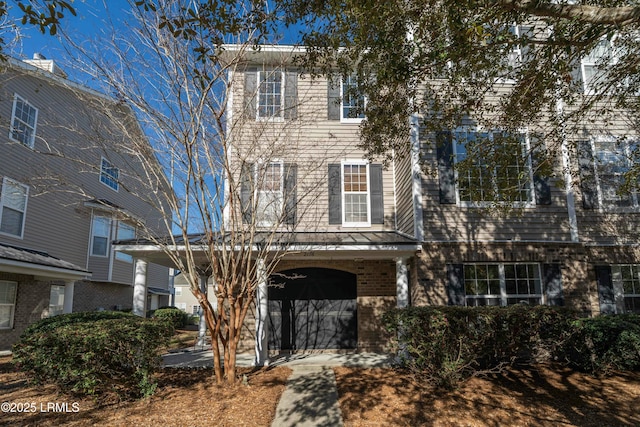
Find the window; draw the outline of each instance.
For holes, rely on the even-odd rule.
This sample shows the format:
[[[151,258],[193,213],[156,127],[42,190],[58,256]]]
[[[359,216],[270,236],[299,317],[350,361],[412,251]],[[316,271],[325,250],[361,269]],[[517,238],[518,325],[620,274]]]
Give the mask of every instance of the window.
[[[605,79],[607,66],[614,62],[614,58],[612,41],[608,39],[602,39],[590,53],[582,59],[581,67],[584,90],[585,94],[593,94],[597,92],[605,82]]]
[[[453,142],[455,161],[457,165],[457,193],[459,202],[471,206],[506,202],[524,206],[528,206],[533,203],[533,187],[527,139],[524,134],[510,135],[500,132],[480,132],[469,130],[453,131]]]
[[[614,293],[616,300],[622,300],[620,305],[624,307],[624,313],[640,313],[640,265],[614,265],[612,268],[612,278]]]
[[[192,314],[195,315],[199,315],[200,313],[200,309],[201,309],[200,305],[192,305]]]
[[[633,152],[636,148],[634,143],[630,143],[622,140],[618,140],[611,138],[601,138],[593,141],[593,149],[596,172],[596,179],[598,190],[598,197],[600,206],[607,207],[638,207],[638,194],[632,189],[624,192],[625,174],[628,172],[632,165],[631,157]]]
[[[91,249],[91,255],[96,256],[100,256],[107,257],[108,253],[110,237],[111,220],[109,218],[100,216],[94,216],[92,224]]]
[[[366,101],[365,97],[358,91],[358,84],[355,76],[347,76],[341,83],[341,121],[346,122],[360,122],[365,117],[364,112]]]
[[[182,287],[176,287],[175,286],[174,291],[175,296],[182,296]]]
[[[258,71],[258,92],[257,115],[257,119],[283,118],[283,99],[284,73],[281,71]]]
[[[523,303],[534,305],[542,304],[542,287],[540,269],[539,264],[521,264],[464,264],[464,279],[465,301],[467,306],[483,306],[487,305],[502,306]]]
[[[272,162],[267,164],[256,164],[257,202],[257,220],[259,226],[269,226],[279,224],[281,220],[283,211],[283,163],[279,162]]]
[[[0,281],[0,329],[8,329],[13,328],[17,290],[17,282],[4,281]]]
[[[136,236],[136,231],[134,227],[121,221],[117,225],[117,240],[125,240],[134,239]],[[116,259],[130,263],[133,262],[133,256],[119,252],[116,252]]]
[[[19,95],[15,94],[14,98],[11,123],[10,138],[27,146],[33,148],[34,146],[37,122],[38,110]]]
[[[64,296],[65,286],[56,285],[52,285],[50,291],[49,314],[50,317],[58,315],[63,313],[64,309]]]
[[[342,164],[342,185],[343,225],[354,226],[370,226],[369,173],[369,165],[365,162],[351,162]]]
[[[109,161],[102,157],[101,162],[100,182],[117,191],[118,191],[119,187],[119,169],[113,166]]]
[[[21,238],[23,237],[24,226],[28,194],[28,187],[13,180],[5,177],[2,182],[2,192],[0,198],[0,232]]]

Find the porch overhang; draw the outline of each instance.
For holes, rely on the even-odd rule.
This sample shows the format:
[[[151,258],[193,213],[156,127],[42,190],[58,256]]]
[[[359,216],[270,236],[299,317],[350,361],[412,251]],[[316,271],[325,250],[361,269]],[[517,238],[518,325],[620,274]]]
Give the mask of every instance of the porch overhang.
[[[9,273],[29,275],[42,280],[56,280],[73,281],[85,279],[91,275],[88,271],[71,263],[52,256],[44,252],[23,248],[8,245],[0,244],[0,271]]]

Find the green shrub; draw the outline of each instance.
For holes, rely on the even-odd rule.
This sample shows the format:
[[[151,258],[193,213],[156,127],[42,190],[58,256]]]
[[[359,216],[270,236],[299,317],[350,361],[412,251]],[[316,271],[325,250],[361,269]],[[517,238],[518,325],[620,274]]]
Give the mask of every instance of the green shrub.
[[[153,317],[169,321],[175,328],[182,328],[188,324],[189,318],[187,313],[175,307],[166,307],[155,310]]]
[[[68,314],[45,319],[30,326],[23,334],[20,341],[13,349],[13,361],[19,369],[27,373],[37,383],[56,383],[62,391],[85,395],[93,395],[112,391],[125,398],[135,398],[152,394],[156,386],[152,377],[153,371],[159,367],[161,360],[159,350],[166,345],[174,330],[168,322],[151,320],[120,312],[93,312]]]
[[[402,363],[415,374],[438,386],[452,389],[462,380],[479,372],[493,369],[518,361],[547,360],[557,353],[568,333],[570,322],[576,318],[576,313],[556,307],[515,305],[507,307],[411,307],[389,311],[383,317],[384,326],[398,338],[397,345]]]
[[[579,319],[573,322],[572,333],[565,346],[566,356],[570,366],[578,370],[592,373],[605,374],[613,370],[640,370],[640,315],[626,314],[628,315],[603,315],[592,318]]]

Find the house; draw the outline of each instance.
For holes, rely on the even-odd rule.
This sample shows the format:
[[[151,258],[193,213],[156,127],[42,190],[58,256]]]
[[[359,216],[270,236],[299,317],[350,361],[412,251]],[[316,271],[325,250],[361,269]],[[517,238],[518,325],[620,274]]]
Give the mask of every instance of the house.
[[[0,192],[0,350],[10,349],[27,325],[42,318],[61,313],[96,310],[131,309],[133,304],[134,265],[131,256],[113,251],[110,242],[116,239],[136,237],[141,220],[151,225],[161,221],[160,212],[132,191],[156,184],[137,181],[131,169],[136,167],[137,158],[118,151],[118,144],[130,144],[131,135],[141,136],[132,111],[112,98],[70,81],[55,63],[38,55],[32,60],[21,61],[13,59],[0,63]],[[148,269],[150,284],[148,307],[166,305],[168,298],[168,270],[151,264]],[[134,133],[121,132],[127,125]],[[140,137],[136,143],[147,144]]]
[[[478,181],[499,179],[481,167],[473,174],[458,174],[454,165],[465,157],[469,141],[479,138],[505,139],[505,150],[526,149],[538,132],[527,132],[507,138],[498,130],[479,130],[471,119],[459,128],[429,133],[420,124],[421,116],[407,117],[413,129],[405,153],[396,153],[390,163],[368,158],[357,146],[360,117],[352,113],[363,100],[347,89],[355,83],[349,79],[338,82],[299,74],[293,58],[303,51],[291,46],[265,46],[259,51],[246,52],[240,67],[231,76],[233,91],[228,107],[230,128],[240,129],[232,155],[238,157],[240,182],[248,182],[259,174],[272,178],[258,188],[242,190],[243,213],[267,229],[275,225],[287,232],[291,251],[280,261],[269,282],[258,291],[258,304],[267,303],[267,312],[247,321],[252,328],[254,320],[267,323],[267,334],[258,334],[256,347],[266,350],[256,360],[268,360],[267,351],[358,350],[381,350],[388,343],[379,318],[386,309],[414,305],[501,306],[520,303],[570,306],[588,315],[640,311],[640,254],[636,245],[640,223],[637,195],[619,196],[611,189],[617,179],[611,164],[625,165],[618,138],[631,135],[622,121],[607,127],[585,125],[584,134],[567,136],[565,156],[553,163],[555,176],[566,178],[564,182],[534,175],[533,159],[514,156],[506,175],[520,189],[513,200],[515,211],[503,216],[488,215],[482,208],[501,198],[499,192],[481,192]],[[284,147],[266,158],[258,148],[267,135],[289,135]],[[133,254],[144,249],[131,245],[120,248]],[[301,201],[301,190],[310,188],[312,195]],[[281,213],[286,217],[282,225],[272,221]]]

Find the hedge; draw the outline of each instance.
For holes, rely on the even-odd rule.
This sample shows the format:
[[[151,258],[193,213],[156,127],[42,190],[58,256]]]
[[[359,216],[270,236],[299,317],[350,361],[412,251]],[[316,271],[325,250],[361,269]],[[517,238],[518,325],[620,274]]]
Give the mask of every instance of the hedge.
[[[94,395],[113,391],[123,398],[136,398],[152,394],[156,387],[152,377],[153,372],[161,365],[160,349],[167,344],[174,330],[170,322],[145,319],[128,313],[114,312],[90,312],[65,314],[42,320],[27,328],[13,349],[13,360],[17,367],[28,374],[32,380],[38,383],[55,383],[62,391],[83,395]]]

